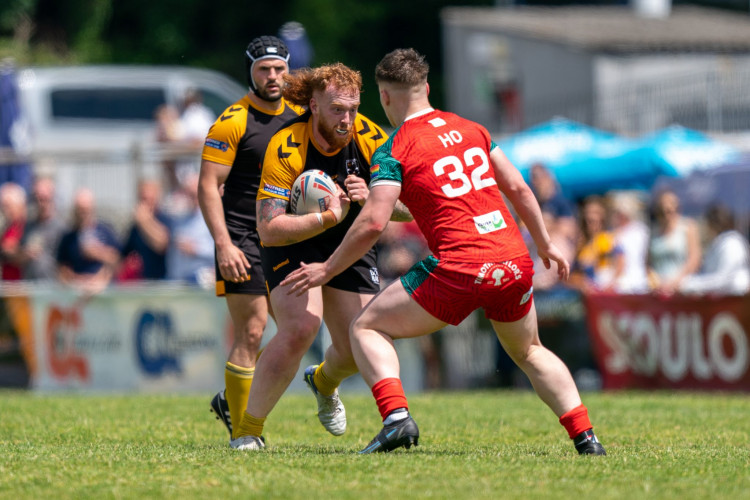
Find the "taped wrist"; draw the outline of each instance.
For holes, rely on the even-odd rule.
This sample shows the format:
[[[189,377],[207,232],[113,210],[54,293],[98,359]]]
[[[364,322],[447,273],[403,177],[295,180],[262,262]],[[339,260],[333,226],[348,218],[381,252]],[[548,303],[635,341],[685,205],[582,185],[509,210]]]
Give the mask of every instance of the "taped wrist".
[[[335,215],[332,210],[328,209],[320,214],[319,220],[322,226],[327,229],[332,227],[336,225],[338,221]]]

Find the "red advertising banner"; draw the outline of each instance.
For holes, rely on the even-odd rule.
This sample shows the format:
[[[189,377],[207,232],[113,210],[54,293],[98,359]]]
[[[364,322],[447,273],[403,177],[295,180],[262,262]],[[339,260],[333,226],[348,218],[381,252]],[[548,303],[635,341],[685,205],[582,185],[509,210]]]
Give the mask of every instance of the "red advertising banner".
[[[750,295],[739,297],[678,297],[664,298],[648,295],[633,295],[593,294],[583,297],[593,350],[601,371],[604,389],[639,388],[653,388],[750,391]]]

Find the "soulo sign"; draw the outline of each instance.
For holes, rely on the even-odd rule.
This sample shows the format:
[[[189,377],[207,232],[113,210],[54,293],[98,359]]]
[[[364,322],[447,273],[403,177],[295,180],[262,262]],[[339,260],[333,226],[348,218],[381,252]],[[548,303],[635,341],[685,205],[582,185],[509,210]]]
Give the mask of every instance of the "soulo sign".
[[[750,338],[750,297],[716,297],[659,299],[651,296],[619,296],[603,294],[589,296],[584,299],[587,312],[587,320],[596,357],[599,363],[605,389],[629,388],[674,388],[699,389],[750,390]]]

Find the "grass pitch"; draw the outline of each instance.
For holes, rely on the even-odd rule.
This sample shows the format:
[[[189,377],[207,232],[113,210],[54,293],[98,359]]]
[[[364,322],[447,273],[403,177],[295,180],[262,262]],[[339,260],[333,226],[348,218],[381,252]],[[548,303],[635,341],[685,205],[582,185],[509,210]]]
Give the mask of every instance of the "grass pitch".
[[[366,394],[342,394],[349,420],[347,434],[338,438],[328,435],[317,421],[315,401],[309,394],[286,394],[265,424],[266,451],[239,453],[228,448],[226,430],[208,411],[211,394],[170,396],[154,395],[40,395],[26,392],[0,391],[0,498],[141,498],[217,498],[394,499],[409,498],[471,499],[480,498],[598,498],[750,498],[750,399],[747,395],[625,392],[583,394],[596,430],[608,453],[608,457],[579,457],[556,418],[531,392],[519,391],[428,393],[410,396],[411,411],[421,430],[420,447],[385,454],[362,456],[355,454],[380,430],[380,420],[373,400]]]

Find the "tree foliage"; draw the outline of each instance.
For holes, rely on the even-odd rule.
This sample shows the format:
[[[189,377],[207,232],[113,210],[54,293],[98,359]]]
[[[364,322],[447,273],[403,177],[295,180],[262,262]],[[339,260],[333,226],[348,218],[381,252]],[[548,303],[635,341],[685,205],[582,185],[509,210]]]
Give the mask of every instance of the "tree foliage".
[[[314,65],[340,61],[362,72],[364,83],[362,112],[382,122],[373,75],[374,67],[384,54],[398,47],[413,47],[427,56],[432,68],[431,83],[433,102],[439,106],[442,102],[440,9],[449,5],[494,5],[493,0],[429,0],[361,2],[353,0],[298,0],[238,3],[234,0],[213,0],[209,2],[181,0],[4,0],[0,5],[0,56],[12,55],[22,64],[132,63],[198,66],[216,69],[244,82],[243,51],[250,39],[261,34],[276,34],[283,23],[294,19],[305,26],[315,54]]]

